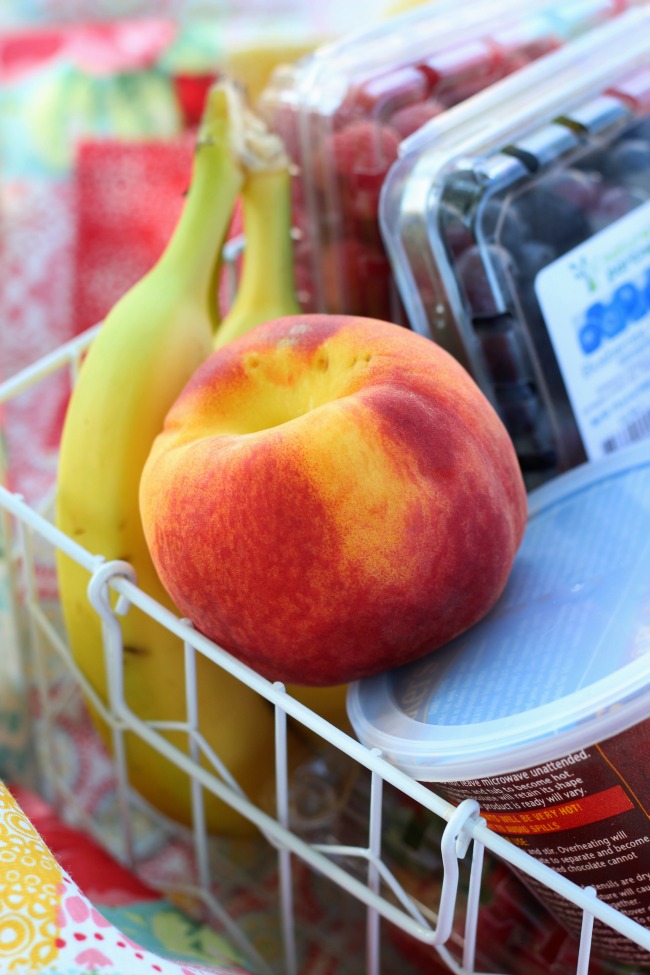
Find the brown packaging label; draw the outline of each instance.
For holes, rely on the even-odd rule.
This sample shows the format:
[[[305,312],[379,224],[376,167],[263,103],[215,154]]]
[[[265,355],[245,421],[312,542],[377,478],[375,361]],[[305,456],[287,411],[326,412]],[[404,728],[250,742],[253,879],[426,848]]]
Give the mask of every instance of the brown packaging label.
[[[579,886],[594,886],[600,899],[650,929],[650,719],[604,742],[532,768],[486,779],[444,783],[436,787],[453,802],[470,796],[477,799],[489,827]],[[594,950],[616,961],[650,966],[650,953],[600,922],[595,923],[592,943]],[[555,915],[574,933],[580,934],[582,910],[543,885],[522,875],[525,881]]]

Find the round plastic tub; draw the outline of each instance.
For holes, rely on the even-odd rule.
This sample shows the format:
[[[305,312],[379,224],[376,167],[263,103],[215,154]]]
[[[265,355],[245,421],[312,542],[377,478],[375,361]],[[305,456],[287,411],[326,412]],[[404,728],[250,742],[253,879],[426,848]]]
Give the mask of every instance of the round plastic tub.
[[[436,783],[436,790],[454,803],[470,796],[478,800],[488,826],[576,883],[595,888],[599,897],[644,926],[650,924],[650,443],[642,443],[562,475],[529,495],[529,523],[504,593],[488,617],[449,644],[412,664],[352,684],[348,700],[349,717],[360,740],[421,782]],[[597,922],[593,938],[594,949],[621,962],[650,964],[650,954]],[[572,931],[579,931],[580,911],[529,879],[547,905]]]

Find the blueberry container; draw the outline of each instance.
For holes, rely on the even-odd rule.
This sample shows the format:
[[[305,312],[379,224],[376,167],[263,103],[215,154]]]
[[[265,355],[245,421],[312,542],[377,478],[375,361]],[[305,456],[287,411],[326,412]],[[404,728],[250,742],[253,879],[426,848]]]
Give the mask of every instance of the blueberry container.
[[[380,203],[381,230],[410,327],[440,343],[466,366],[497,409],[511,434],[529,489],[584,461],[596,459],[650,435],[650,9],[641,7],[622,14],[446,112],[407,139],[385,180]]]
[[[378,213],[380,192],[388,169],[396,161],[402,141],[435,116],[608,20],[634,4],[634,0],[569,0],[562,4],[548,0],[534,0],[522,6],[505,0],[437,0],[326,45],[294,65],[277,69],[257,104],[268,122],[282,135],[295,165],[293,204],[296,273],[302,307],[307,311],[358,314],[404,322],[404,313],[380,231]]]

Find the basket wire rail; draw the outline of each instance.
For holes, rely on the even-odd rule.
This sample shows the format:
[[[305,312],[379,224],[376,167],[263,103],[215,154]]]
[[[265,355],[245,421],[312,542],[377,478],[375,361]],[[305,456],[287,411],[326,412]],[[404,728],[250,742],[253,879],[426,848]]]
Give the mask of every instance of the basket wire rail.
[[[204,802],[205,790],[213,793],[253,823],[277,855],[279,927],[284,954],[282,972],[298,975],[300,966],[295,917],[293,872],[297,858],[361,904],[365,911],[365,975],[380,975],[381,922],[392,924],[417,941],[435,948],[442,963],[456,975],[475,975],[477,924],[485,850],[573,904],[583,915],[575,975],[588,975],[593,926],[596,919],[650,952],[650,931],[599,899],[594,888],[580,887],[488,828],[477,802],[469,797],[456,807],[396,768],[377,750],[366,747],[292,697],[281,683],[271,683],[195,630],[190,621],[174,615],[139,588],[132,567],[124,561],[106,561],[100,553],[91,553],[58,530],[46,513],[49,504],[35,506],[0,483],[0,501],[13,608],[25,619],[20,650],[31,661],[35,688],[42,710],[44,730],[39,737],[56,802],[65,808],[76,800],[57,774],[54,730],[59,709],[67,707],[65,698],[53,703],[48,692],[47,654],[54,655],[71,676],[75,687],[90,701],[111,728],[119,811],[118,859],[138,871],[138,857],[134,848],[133,813],[146,808],[129,783],[124,741],[126,733],[137,735],[185,772],[191,781],[192,825],[189,834],[194,850],[197,878],[186,889],[203,904],[207,915],[225,928],[258,973],[275,975],[214,893]],[[196,660],[200,653],[272,703],[275,715],[276,812],[273,816],[250,801],[199,732],[196,693]],[[370,777],[369,800],[364,842],[355,845],[316,842],[292,829],[287,734],[288,719],[299,722]],[[124,651],[119,616],[136,606],[178,636],[185,648],[185,722],[143,721],[126,704],[122,679]],[[101,701],[74,662],[66,640],[43,605],[35,567],[34,544],[62,550],[89,572],[88,598],[101,619],[108,681],[108,701]],[[405,889],[382,855],[384,796],[386,785],[441,820],[440,844],[441,880],[439,902],[424,909]],[[60,370],[67,370],[73,383],[84,354],[99,325],[0,384],[0,407]],[[450,947],[454,917],[459,907],[459,871],[464,862],[470,875],[465,900],[461,958]],[[161,734],[170,730],[185,732],[189,745],[185,753]],[[89,820],[82,825],[97,835],[97,824]]]

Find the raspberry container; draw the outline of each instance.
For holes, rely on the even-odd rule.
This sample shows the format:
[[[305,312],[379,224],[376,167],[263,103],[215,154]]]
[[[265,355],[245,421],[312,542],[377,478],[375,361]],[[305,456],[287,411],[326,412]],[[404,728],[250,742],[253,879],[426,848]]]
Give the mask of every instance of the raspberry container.
[[[322,47],[293,66],[277,70],[260,98],[259,109],[284,138],[296,168],[294,191],[295,254],[301,302],[306,311],[359,314],[403,322],[404,314],[379,229],[378,202],[385,174],[398,155],[400,143],[427,120],[598,25],[610,20],[634,4],[634,0],[570,0],[562,5],[540,0],[517,6],[500,0],[479,3],[438,0]]]
[[[425,782],[454,804],[474,798],[489,827],[542,863],[582,886],[650,930],[650,584],[650,442],[624,448],[608,458],[581,465],[530,493],[530,515],[527,530],[503,596],[484,620],[444,647],[411,664],[353,684],[347,697],[350,720],[361,741],[417,780]],[[618,963],[649,966],[650,947],[632,946],[597,922],[593,932],[594,950]],[[570,931],[579,931],[580,921],[573,908],[528,878],[528,884]]]
[[[467,367],[498,410],[513,439],[529,489],[586,460],[597,459],[650,433],[650,10],[641,8],[626,12],[440,116],[403,143],[402,154],[386,177],[381,203],[381,228],[411,328],[439,342]]]

